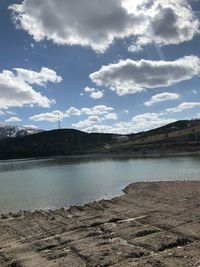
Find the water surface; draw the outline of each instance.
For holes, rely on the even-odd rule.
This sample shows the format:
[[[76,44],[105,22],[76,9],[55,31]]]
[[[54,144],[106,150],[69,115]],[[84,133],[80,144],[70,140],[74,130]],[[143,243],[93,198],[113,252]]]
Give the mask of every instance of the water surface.
[[[75,204],[83,204],[90,201],[105,198],[109,198],[121,194],[121,190],[130,183],[141,181],[187,180],[200,180],[200,157],[177,157],[146,159],[85,159],[83,158],[65,159],[31,160],[27,161],[4,161],[0,162],[0,213],[5,213],[9,211],[44,209],[64,207],[68,207]]]

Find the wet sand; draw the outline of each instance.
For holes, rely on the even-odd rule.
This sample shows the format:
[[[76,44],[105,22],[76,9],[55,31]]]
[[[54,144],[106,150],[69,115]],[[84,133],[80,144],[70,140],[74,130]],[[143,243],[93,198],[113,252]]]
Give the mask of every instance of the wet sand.
[[[62,209],[50,211],[21,212],[17,214],[1,215],[0,220],[0,267],[62,267],[66,266],[75,267],[106,267],[110,266],[121,267],[135,266],[140,267],[200,267],[200,182],[158,182],[156,183],[138,183],[130,185],[124,190],[124,195],[113,199],[90,203],[82,207],[72,207],[68,210]]]

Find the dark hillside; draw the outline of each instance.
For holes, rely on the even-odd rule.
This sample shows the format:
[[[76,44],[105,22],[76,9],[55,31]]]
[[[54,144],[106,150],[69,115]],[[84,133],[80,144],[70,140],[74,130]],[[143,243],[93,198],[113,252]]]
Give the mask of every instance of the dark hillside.
[[[137,134],[125,135],[94,133],[88,133],[72,129],[67,129],[47,131],[25,136],[5,139],[0,142],[0,159],[24,158],[31,157],[42,157],[72,155],[79,155],[95,153],[115,155],[126,155],[130,154],[134,155],[153,154],[161,154],[166,155],[170,153],[189,152],[193,152],[200,151],[200,120],[182,120],[146,132],[142,132]]]
[[[23,137],[4,139],[0,144],[0,159],[9,158],[35,157],[43,157],[57,155],[74,155],[86,153],[99,146],[114,143],[113,134],[91,134],[71,129],[63,129],[61,130],[56,130],[43,132]]]

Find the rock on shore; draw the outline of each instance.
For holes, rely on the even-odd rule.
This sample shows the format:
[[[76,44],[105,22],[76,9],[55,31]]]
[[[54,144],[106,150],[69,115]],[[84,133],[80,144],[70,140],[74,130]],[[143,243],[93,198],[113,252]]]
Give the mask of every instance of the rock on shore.
[[[62,267],[66,266],[75,267],[107,267],[111,266],[118,267],[200,267],[200,182],[159,182],[157,183],[139,183],[130,185],[124,190],[125,194],[117,198],[90,203],[82,207],[73,207],[68,210],[63,209],[52,211],[21,212],[17,214],[2,215],[0,221],[0,267],[7,267]]]

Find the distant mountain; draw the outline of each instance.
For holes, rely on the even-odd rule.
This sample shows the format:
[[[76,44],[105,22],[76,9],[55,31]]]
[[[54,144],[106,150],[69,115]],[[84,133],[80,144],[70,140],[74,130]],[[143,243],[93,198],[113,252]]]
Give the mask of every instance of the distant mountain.
[[[41,130],[30,127],[16,126],[7,125],[2,123],[0,125],[0,141],[7,138],[12,138],[21,137],[29,135],[36,133],[41,132]]]
[[[63,156],[96,154],[107,155],[119,155],[123,156],[128,155],[162,155],[175,154],[189,152],[200,152],[200,120],[181,120],[149,131],[128,135],[124,135],[97,133],[88,133],[72,129],[66,129],[47,131],[36,133],[34,129],[25,130],[22,128],[4,128],[5,134],[2,135],[4,139],[0,141],[0,159],[36,157]],[[5,136],[12,137],[5,139]],[[35,134],[30,134],[32,130]]]

